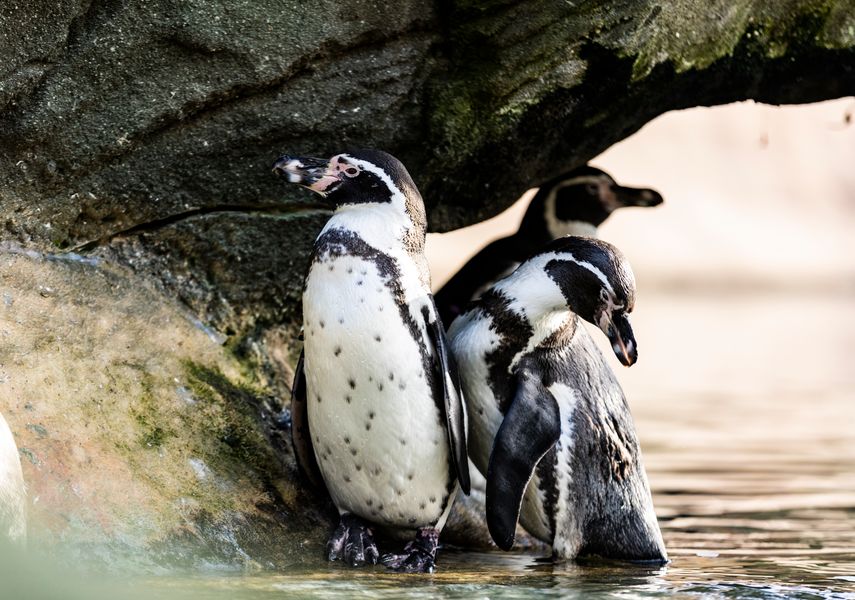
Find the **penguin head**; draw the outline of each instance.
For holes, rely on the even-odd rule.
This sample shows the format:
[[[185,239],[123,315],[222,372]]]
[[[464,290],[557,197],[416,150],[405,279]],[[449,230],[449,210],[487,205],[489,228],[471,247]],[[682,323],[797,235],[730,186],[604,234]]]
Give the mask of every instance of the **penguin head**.
[[[572,236],[555,240],[541,252],[549,258],[542,268],[559,287],[567,306],[580,317],[601,329],[608,338],[617,357],[623,365],[630,366],[637,361],[637,345],[628,317],[634,306],[635,298],[635,279],[627,261],[616,247],[597,239]]]
[[[663,203],[662,195],[652,189],[621,186],[607,173],[595,167],[584,166],[566,173],[543,184],[529,206],[520,226],[520,234],[537,239],[552,239],[571,234],[594,235],[596,229],[615,209],[632,206],[653,207]]]
[[[348,205],[391,203],[397,198],[403,199],[407,205],[416,199],[420,202],[421,197],[412,179],[404,166],[398,159],[383,151],[366,149],[336,155],[328,159],[283,155],[272,165],[274,173],[315,192],[336,207]]]

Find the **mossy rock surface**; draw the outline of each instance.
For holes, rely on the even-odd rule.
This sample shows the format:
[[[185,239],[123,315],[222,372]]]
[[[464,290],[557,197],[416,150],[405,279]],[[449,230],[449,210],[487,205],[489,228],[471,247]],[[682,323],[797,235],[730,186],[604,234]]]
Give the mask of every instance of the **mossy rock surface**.
[[[560,170],[581,164],[667,110],[749,99],[776,103],[816,101],[855,93],[855,4],[850,0],[686,0],[423,2],[271,2],[137,0],[114,2],[103,0],[31,1],[0,8],[0,205],[4,219],[0,237],[46,251],[76,249],[115,256],[189,305],[203,320],[223,331],[260,338],[261,331],[284,324],[293,333],[299,325],[299,287],[311,243],[325,219],[307,194],[283,186],[269,173],[272,160],[282,152],[325,155],[355,146],[381,147],[400,157],[410,169],[428,204],[431,229],[446,230],[481,220],[504,209],[524,191]]]
[[[28,490],[30,544],[97,556],[107,564],[139,567],[213,565],[236,567],[280,567],[318,557],[328,523],[324,504],[301,492],[287,435],[276,423],[281,400],[259,386],[223,346],[223,337],[204,327],[179,304],[142,285],[125,269],[72,259],[8,252],[0,254],[0,372],[3,395],[0,405],[18,444]]]
[[[330,517],[323,499],[309,495],[296,475],[287,435],[274,418],[288,392],[300,320],[299,299],[311,244],[329,214],[309,194],[282,185],[270,172],[271,162],[282,152],[325,155],[359,146],[387,149],[405,162],[426,199],[432,230],[448,230],[493,216],[546,177],[586,161],[667,110],[750,99],[774,103],[808,102],[855,94],[855,5],[852,0],[676,0],[443,2],[158,0],[33,0],[0,7],[0,319],[0,405],[18,440],[30,489],[33,543],[87,548],[108,563],[285,565],[319,553]]]

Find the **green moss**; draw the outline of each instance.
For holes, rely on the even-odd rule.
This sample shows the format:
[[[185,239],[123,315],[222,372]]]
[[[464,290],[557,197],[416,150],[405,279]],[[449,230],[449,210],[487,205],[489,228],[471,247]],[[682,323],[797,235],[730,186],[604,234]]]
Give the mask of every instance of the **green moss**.
[[[697,3],[686,1],[661,4],[652,9],[647,26],[640,28],[628,39],[621,39],[612,47],[622,56],[634,56],[633,80],[643,79],[661,62],[670,62],[678,73],[693,69],[702,70],[723,58],[732,56],[738,46],[753,46],[763,58],[778,58],[797,50],[818,45],[832,15],[835,22],[844,23],[849,13],[839,9],[839,3],[832,0],[788,0],[778,3],[769,3],[758,0],[726,1],[714,1],[704,10],[699,10]],[[834,30],[838,34],[844,29],[838,25]]]
[[[163,501],[175,502],[177,491],[198,503],[198,510],[218,518],[233,511],[244,511],[256,501],[266,502],[265,493],[252,497],[227,489],[269,490],[268,477],[282,477],[279,458],[267,440],[257,416],[266,396],[263,390],[237,377],[230,378],[220,368],[186,360],[181,363],[184,385],[191,394],[182,397],[175,394],[173,378],[161,379],[147,372],[139,365],[124,364],[113,366],[111,377],[115,386],[122,387],[125,382],[128,388],[120,391],[120,395],[130,395],[128,414],[133,436],[112,445],[125,456],[133,473],[158,491]]]
[[[650,16],[651,20],[647,27],[640,28],[622,48],[616,50],[623,57],[634,56],[633,81],[647,77],[657,64],[666,61],[671,62],[677,72],[705,68],[720,58],[731,53],[742,37],[752,17],[751,2],[714,3],[705,10],[699,10],[696,4],[689,2],[676,2],[660,4]],[[717,15],[715,20],[710,20],[710,14]]]
[[[479,3],[456,3],[449,19],[454,25],[449,32],[451,73],[432,90],[431,128],[441,141],[442,161],[456,161],[472,154],[482,145],[501,141],[518,125],[523,116],[547,94],[559,87],[572,87],[580,82],[584,69],[577,53],[579,41],[586,34],[585,27],[590,22],[602,23],[609,12],[600,6],[543,3],[536,8],[503,2]]]
[[[24,447],[19,447],[19,454],[29,460],[31,464],[37,466],[41,466],[42,463],[40,459],[36,456],[34,452],[28,448]]]
[[[248,382],[231,380],[217,368],[199,364],[186,360],[183,364],[192,389],[202,392],[209,398],[211,392],[215,392],[221,397],[256,404],[265,393],[262,389]]]
[[[144,433],[140,439],[141,445],[150,448],[156,448],[161,446],[169,435],[165,430],[157,426],[155,426],[150,428]]]
[[[233,335],[228,338],[224,346],[229,355],[234,359],[241,372],[242,377],[254,385],[259,384],[259,379],[258,374],[262,368],[256,353],[252,352],[248,347],[250,340],[255,340],[259,332],[254,329],[251,331],[247,332],[242,335]]]
[[[788,52],[801,52],[817,46],[836,3],[831,0],[817,0],[807,5],[804,10],[792,14],[788,20],[768,21],[767,26],[770,32],[769,41],[770,49],[769,56],[779,57]],[[771,54],[772,50],[779,54]]]
[[[45,427],[39,424],[32,423],[28,423],[25,427],[37,435],[40,439],[47,437],[48,433]]]
[[[682,0],[638,6],[629,18],[626,7],[610,7],[609,3],[529,3],[524,6],[507,2],[456,2],[446,21],[451,24],[448,36],[449,75],[432,89],[431,130],[437,146],[436,157],[444,166],[467,163],[492,144],[501,145],[514,135],[525,115],[542,104],[543,99],[559,90],[577,88],[584,99],[585,59],[592,49],[612,54],[616,60],[631,60],[632,69],[626,85],[631,86],[648,77],[658,65],[666,64],[677,73],[703,70],[724,59],[732,59],[735,54],[757,58],[758,69],[768,60],[820,46],[850,47],[855,37],[855,14],[834,0],[783,0],[772,4],[763,0],[711,0],[705,4],[694,0]],[[606,111],[588,119],[587,126],[593,125],[610,114]]]
[[[164,424],[166,420],[159,402],[154,392],[155,384],[153,377],[140,366],[127,363],[124,365],[135,369],[141,390],[137,399],[131,406],[130,413],[139,429],[139,434],[137,440],[139,446],[148,449],[161,447],[168,439],[175,436],[174,432]]]
[[[833,4],[827,16],[822,30],[818,36],[818,42],[823,47],[831,49],[840,49],[849,48],[855,45],[855,11],[849,3],[843,2]]]
[[[186,361],[184,366],[189,388],[201,406],[209,441],[216,441],[218,447],[209,449],[208,460],[219,463],[220,467],[232,470],[253,467],[263,472],[275,461],[272,451],[255,417],[265,399],[265,392],[247,382],[231,380],[217,368]]]

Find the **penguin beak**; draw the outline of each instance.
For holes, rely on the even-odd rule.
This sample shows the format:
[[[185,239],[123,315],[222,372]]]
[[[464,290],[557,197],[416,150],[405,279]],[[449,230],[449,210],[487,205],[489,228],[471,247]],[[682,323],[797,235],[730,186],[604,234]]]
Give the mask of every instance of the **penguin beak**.
[[[281,155],[272,166],[273,174],[286,178],[289,183],[295,183],[307,188],[321,195],[325,196],[341,182],[338,174],[329,167],[330,160],[311,157],[296,157],[288,155]]]
[[[651,207],[659,205],[663,203],[662,195],[654,190],[646,188],[634,188],[615,185],[612,189],[616,199],[618,206],[623,207],[635,206],[642,207]]]
[[[614,317],[607,316],[603,325],[602,329],[608,338],[618,359],[623,365],[628,367],[633,365],[637,360],[637,346],[629,320],[626,314],[622,313]]]

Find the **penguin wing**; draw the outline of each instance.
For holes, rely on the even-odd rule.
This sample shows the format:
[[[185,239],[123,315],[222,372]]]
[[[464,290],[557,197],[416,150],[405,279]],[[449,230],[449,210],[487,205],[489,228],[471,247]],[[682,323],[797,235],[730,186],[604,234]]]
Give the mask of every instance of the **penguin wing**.
[[[307,388],[304,367],[304,354],[302,350],[295,371],[291,394],[292,441],[298,465],[301,471],[314,486],[323,489],[325,485],[315,457],[309,427],[307,405]]]
[[[556,399],[535,375],[530,370],[523,368],[518,372],[516,394],[496,435],[487,470],[486,509],[488,528],[495,543],[503,550],[508,550],[513,546],[523,495],[538,463],[559,439],[561,431],[560,413]]]
[[[443,402],[452,460],[461,488],[465,494],[469,495],[471,487],[468,465],[466,434],[465,409],[456,361],[451,353],[444,329],[434,304],[434,318],[431,320],[427,309],[423,313],[425,317],[430,338],[439,359],[439,369],[442,382]]]

